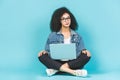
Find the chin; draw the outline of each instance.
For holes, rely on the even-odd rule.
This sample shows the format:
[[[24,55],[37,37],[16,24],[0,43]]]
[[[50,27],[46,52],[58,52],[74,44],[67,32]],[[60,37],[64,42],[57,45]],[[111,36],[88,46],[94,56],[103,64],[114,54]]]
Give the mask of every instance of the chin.
[[[69,28],[69,26],[64,26],[65,28]]]

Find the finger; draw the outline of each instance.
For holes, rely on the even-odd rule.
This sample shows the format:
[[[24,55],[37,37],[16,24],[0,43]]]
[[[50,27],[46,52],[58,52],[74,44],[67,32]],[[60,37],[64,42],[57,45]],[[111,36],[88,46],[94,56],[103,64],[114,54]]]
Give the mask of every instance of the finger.
[[[46,50],[45,52],[44,50],[43,54],[47,54]]]
[[[90,57],[91,55],[89,51],[87,51],[87,56]]]
[[[43,53],[39,53],[38,56],[41,56],[42,54]]]
[[[38,58],[40,55],[40,53],[38,53]]]
[[[86,50],[85,50],[83,51],[82,52],[82,53],[87,54]]]
[[[44,51],[40,51],[38,54],[38,56],[42,56],[43,52]]]
[[[44,54],[45,54],[45,51],[41,52]]]

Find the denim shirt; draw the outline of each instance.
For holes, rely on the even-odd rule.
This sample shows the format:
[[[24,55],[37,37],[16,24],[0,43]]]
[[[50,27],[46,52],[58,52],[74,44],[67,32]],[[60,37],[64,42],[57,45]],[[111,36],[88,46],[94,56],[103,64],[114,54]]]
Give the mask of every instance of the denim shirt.
[[[49,36],[46,43],[45,49],[48,53],[49,54],[50,53],[50,49],[49,45],[52,44],[64,43],[64,38],[63,34],[59,31],[60,32],[52,32]],[[76,45],[76,53],[77,57],[78,57],[83,49],[85,49],[84,44],[82,38],[79,34],[72,30],[71,31],[71,41],[69,42],[77,44]]]

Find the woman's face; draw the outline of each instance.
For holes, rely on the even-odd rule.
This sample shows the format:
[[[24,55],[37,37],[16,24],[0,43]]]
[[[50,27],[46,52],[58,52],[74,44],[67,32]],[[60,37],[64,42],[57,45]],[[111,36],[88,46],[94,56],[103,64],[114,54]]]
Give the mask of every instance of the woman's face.
[[[69,14],[68,13],[64,13],[61,18],[61,21],[62,27],[69,28],[69,27],[71,24],[71,19]]]

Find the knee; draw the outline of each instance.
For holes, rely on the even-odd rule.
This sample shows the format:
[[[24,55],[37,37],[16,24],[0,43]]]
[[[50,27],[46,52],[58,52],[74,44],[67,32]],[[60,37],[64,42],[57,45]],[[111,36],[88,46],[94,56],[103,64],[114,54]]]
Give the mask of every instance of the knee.
[[[91,55],[86,55],[86,56],[85,60],[88,61],[91,59]]]
[[[45,61],[46,57],[46,54],[41,54],[43,55],[38,54],[38,58],[40,62],[41,62]]]
[[[82,54],[78,57],[85,60],[90,60],[91,59],[91,55],[88,53],[89,54],[80,53]]]

